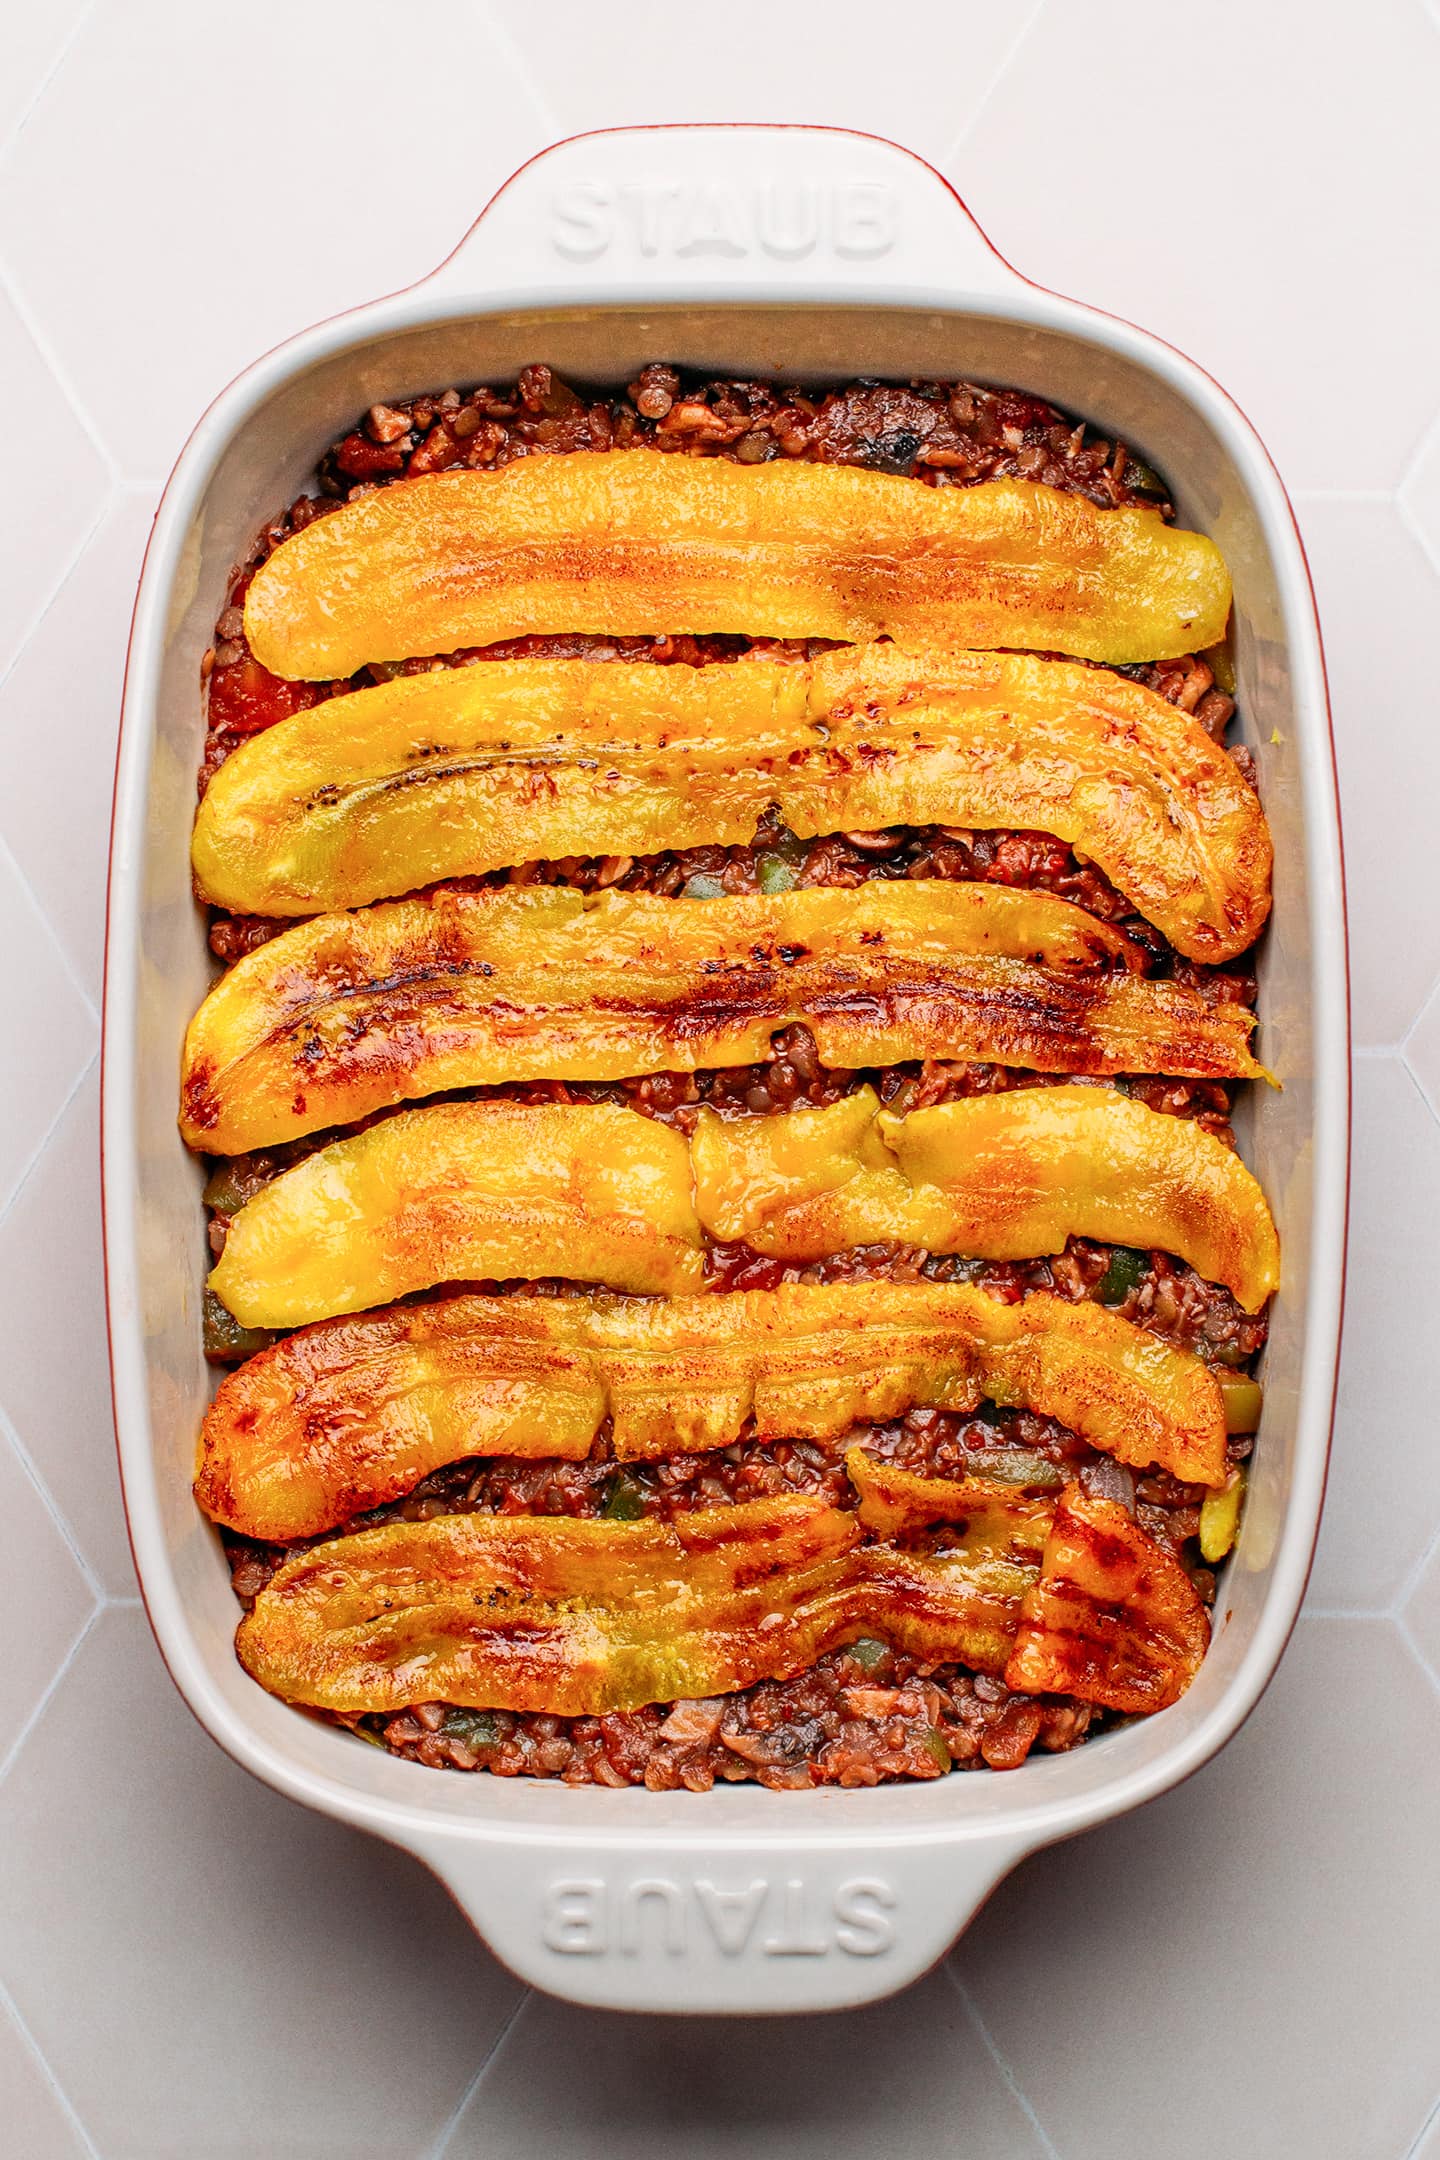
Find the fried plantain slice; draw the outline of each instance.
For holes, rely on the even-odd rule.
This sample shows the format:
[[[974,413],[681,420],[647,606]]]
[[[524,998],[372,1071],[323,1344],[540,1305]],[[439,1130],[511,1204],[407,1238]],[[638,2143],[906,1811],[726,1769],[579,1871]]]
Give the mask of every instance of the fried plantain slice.
[[[999,1671],[1009,1655],[1024,1594],[1038,1578],[1037,1560],[1018,1561],[984,1545],[934,1557],[860,1545],[858,1518],[812,1498],[777,1498],[638,1523],[471,1514],[389,1524],[310,1548],[282,1565],[236,1634],[240,1661],[260,1684],[284,1699],[350,1715],[392,1711],[421,1700],[572,1715],[635,1709],[649,1702],[706,1696],[793,1674],[861,1633],[880,1633],[921,1655]]]
[[[1015,1481],[976,1476],[961,1478],[927,1477],[904,1471],[857,1446],[846,1452],[847,1474],[860,1495],[859,1518],[864,1527],[884,1540],[941,1522],[958,1527],[965,1542],[977,1546],[998,1544],[1028,1555],[1042,1552],[1058,1504],[1053,1492],[1031,1493]]]
[[[701,1233],[692,1207],[686,1142],[667,1127],[612,1105],[526,1105],[494,1102],[445,1104],[399,1114],[318,1151],[276,1178],[235,1214],[208,1286],[244,1326],[286,1328],[389,1301],[441,1281],[558,1275],[639,1292],[697,1291],[702,1281]]]
[[[550,659],[499,660],[402,679],[324,702],[253,737],[220,766],[198,810],[191,857],[201,896],[232,910],[286,916],[356,906],[454,877],[579,854],[645,854],[703,844],[746,844],[773,803],[797,836],[925,823],[1043,830],[1080,849],[1187,957],[1214,962],[1234,956],[1255,940],[1268,914],[1272,844],[1257,797],[1230,756],[1189,716],[1123,675],[1030,656],[877,644],[797,662],[755,657],[701,668]]]
[[[805,1021],[824,1061],[839,1068],[929,1057],[990,1060],[1052,1072],[1159,1072],[1208,1078],[1259,1073],[1247,1046],[1253,1015],[1182,985],[1124,972],[1140,955],[1126,937],[1050,895],[931,880],[699,900],[541,886],[438,894],[300,924],[244,958],[212,989],[186,1034],[180,1128],[190,1146],[240,1154],[452,1087],[534,1080],[599,1081],[658,1071],[688,1071],[768,1060],[775,1031]]]
[[[968,1480],[935,1511],[961,1528],[950,1550],[860,1544],[861,1519],[813,1498],[770,1498],[640,1523],[474,1514],[392,1523],[305,1549],[280,1567],[237,1630],[239,1659],[260,1684],[284,1699],[347,1715],[386,1714],[423,1700],[562,1715],[605,1714],[787,1678],[860,1634],[879,1634],[915,1656],[1001,1674],[1018,1693],[1061,1693],[1132,1713],[1166,1707],[1186,1689],[1205,1653],[1209,1624],[1185,1572],[1113,1502],[1091,1500],[1075,1484],[1049,1503],[979,1495]]]
[[[582,1460],[607,1416],[620,1461],[730,1446],[753,1417],[756,1438],[829,1438],[923,1404],[966,1413],[987,1399],[1052,1415],[1094,1445],[1137,1467],[1153,1463],[1183,1480],[1216,1485],[1225,1473],[1225,1421],[1218,1383],[1203,1363],[1101,1308],[1040,1294],[1006,1306],[972,1285],[872,1282],[784,1287],[656,1304],[597,1296],[564,1298],[462,1296],[319,1323],[261,1352],[224,1380],[203,1426],[195,1493],[207,1514],[252,1538],[280,1542],[314,1536],[402,1494],[443,1464],[481,1454]]]
[[[1074,1484],[1062,1494],[1045,1546],[1040,1578],[1026,1596],[1019,1632],[1004,1674],[1006,1685],[1022,1693],[1062,1693],[1124,1713],[1145,1714],[1167,1707],[1183,1694],[1198,1670],[1209,1641],[1210,1620],[1182,1564],[1147,1535],[1117,1501],[1092,1498]]]
[[[1279,1244],[1263,1191],[1238,1156],[1191,1120],[1165,1115],[1106,1087],[1058,1086],[976,1096],[900,1115],[883,1110],[868,1087],[826,1108],[724,1119],[702,1108],[691,1144],[697,1213],[711,1237],[800,1263],[861,1245],[890,1240],[935,1251],[1011,1261],[1059,1251],[1071,1235],[1178,1254],[1209,1279],[1225,1284],[1248,1311],[1258,1311],[1278,1284]]]
[[[1016,478],[946,489],[852,467],[780,461],[752,467],[722,460],[581,451],[397,483],[337,510],[284,541],[255,574],[245,601],[245,636],[260,663],[282,677],[343,678],[369,662],[397,661],[539,632],[708,633],[857,640],[884,634],[927,637],[964,646],[1036,647],[1109,662],[1176,657],[1219,641],[1229,618],[1230,578],[1218,549],[1206,536],[1168,526],[1148,508],[1100,508],[1082,497]]]

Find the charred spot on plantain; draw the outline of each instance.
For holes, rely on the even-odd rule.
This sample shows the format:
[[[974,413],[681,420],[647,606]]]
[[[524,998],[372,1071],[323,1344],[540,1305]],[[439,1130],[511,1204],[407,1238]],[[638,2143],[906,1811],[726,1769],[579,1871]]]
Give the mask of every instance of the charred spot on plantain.
[[[217,1090],[218,1072],[213,1060],[202,1059],[184,1076],[181,1093],[182,1118],[185,1123],[198,1130],[205,1131],[213,1129],[221,1115],[222,1106]]]

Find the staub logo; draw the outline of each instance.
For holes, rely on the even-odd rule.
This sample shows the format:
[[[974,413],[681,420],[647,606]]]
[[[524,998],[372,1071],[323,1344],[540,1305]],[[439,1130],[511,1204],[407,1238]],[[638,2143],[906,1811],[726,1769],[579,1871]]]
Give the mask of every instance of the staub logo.
[[[839,1953],[856,1957],[881,1956],[893,1946],[896,1896],[889,1883],[874,1877],[854,1877],[823,1890],[797,1876],[777,1880],[758,1876],[742,1884],[723,1885],[704,1876],[685,1881],[654,1875],[617,1886],[598,1878],[558,1879],[551,1884],[543,1902],[541,1934],[547,1948],[563,1955],[680,1956],[691,1950],[715,1949],[724,1957],[810,1958]]]
[[[554,248],[568,259],[589,261],[618,246],[633,248],[640,256],[685,259],[764,257],[788,262],[825,254],[864,261],[884,255],[896,244],[899,207],[892,189],[878,182],[795,183],[761,179],[751,184],[651,180],[615,185],[581,179],[565,187],[551,202],[551,237]]]

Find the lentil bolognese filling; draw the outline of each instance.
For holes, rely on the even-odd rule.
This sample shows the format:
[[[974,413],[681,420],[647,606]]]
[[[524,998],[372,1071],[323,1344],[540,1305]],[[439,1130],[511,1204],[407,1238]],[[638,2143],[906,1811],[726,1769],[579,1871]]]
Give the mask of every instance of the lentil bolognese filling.
[[[985,1255],[886,1238],[819,1253],[779,1251],[715,1235],[702,1220],[695,1231],[703,1292],[764,1292],[837,1284],[892,1286],[970,1284],[1007,1309],[1037,1295],[1097,1307],[1217,1377],[1227,1471],[1219,1486],[1186,1482],[1155,1464],[1127,1465],[1030,1400],[904,1401],[826,1432],[778,1432],[752,1415],[724,1445],[629,1457],[604,1414],[583,1454],[464,1453],[378,1505],[355,1507],[318,1534],[281,1543],[222,1527],[236,1595],[248,1612],[294,1580],[315,1545],[470,1517],[545,1524],[662,1525],[752,1503],[811,1500],[849,1518],[859,1508],[854,1450],[921,1481],[998,1481],[1053,1508],[1060,1494],[1123,1513],[1208,1608],[1256,1421],[1266,1318],[1170,1251],[1071,1232],[1057,1250]],[[839,648],[832,638],[679,631],[523,633],[477,648],[370,662],[342,680],[272,674],[251,649],[245,606],[257,574],[296,536],[386,489],[442,474],[497,474],[526,460],[602,453],[851,468],[943,491],[1016,481],[1111,512],[1143,508],[1174,525],[1164,481],[1140,458],[1028,394],[961,383],[857,383],[824,392],[694,378],[655,362],[621,393],[574,389],[543,364],[524,368],[516,383],[376,405],[320,459],[316,488],[273,518],[232,577],[202,671],[209,713],[200,792],[236,753],[299,716],[413,676],[538,659],[693,671],[774,663],[799,671]],[[579,1711],[433,1698],[373,1709],[310,1707],[397,1754],[434,1767],[667,1789],[749,1779],[778,1789],[938,1776],[953,1768],[1016,1768],[1033,1748],[1069,1749],[1127,1712],[1124,1704],[1011,1677],[853,1628],[800,1668],[702,1694]],[[1117,933],[1127,973],[1212,1009],[1255,1008],[1253,950],[1202,960],[1176,948],[1077,844],[1038,828],[933,822],[800,834],[772,803],[745,840],[519,860],[431,885],[393,881],[395,899],[565,886],[584,896],[647,895],[678,904],[934,882],[1048,896]],[[798,1120],[870,1091],[891,1118],[1081,1081],[1111,1091],[1229,1151],[1235,1080],[930,1055],[827,1065],[811,1017],[776,1028],[763,1059],[591,1078],[484,1079],[427,1095],[426,1103],[607,1108],[667,1130],[686,1149],[705,1118]],[[401,1090],[353,1120],[213,1161],[206,1197],[211,1255],[222,1260],[233,1220],[317,1155],[338,1164],[348,1143],[407,1112]],[[1253,760],[1225,737],[1235,710],[1223,648],[1112,668],[1209,738],[1253,787]],[[499,1279],[438,1276],[385,1309],[401,1316],[469,1295],[580,1300],[599,1277],[536,1273]],[[295,919],[210,907],[210,949],[232,971],[290,931]],[[271,1327],[245,1325],[210,1291],[206,1301],[206,1354],[233,1370],[288,1338]],[[918,1556],[951,1551],[946,1531],[915,1522],[896,1541]]]

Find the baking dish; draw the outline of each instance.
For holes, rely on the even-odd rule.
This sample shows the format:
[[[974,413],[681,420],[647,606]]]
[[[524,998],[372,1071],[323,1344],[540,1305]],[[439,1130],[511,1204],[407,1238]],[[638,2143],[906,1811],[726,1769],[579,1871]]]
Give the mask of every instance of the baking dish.
[[[1032,286],[1000,260],[941,177],[893,144],[833,130],[735,126],[615,131],[568,140],[521,169],[437,272],[413,288],[310,330],[260,360],[211,406],[186,447],[160,505],[138,596],[127,673],[113,825],[105,1010],[103,1137],[109,1320],[118,1437],[135,1564],[161,1653],[194,1714],[238,1761],[290,1797],[399,1843],[436,1870],[501,1957],[529,1982],[583,2003],[658,2011],[794,2011],[841,2007],[887,1994],[927,1969],[1018,1858],[1173,1787],[1234,1734],[1273,1672],[1300,1602],[1317,1527],[1333,1403],[1343,1272],[1348,1136],[1347,998],[1342,877],[1331,740],[1314,601],[1288,500],[1263,448],[1237,409],[1198,367],[1135,328]],[[716,373],[812,378],[955,376],[1019,385],[1087,418],[1157,464],[1171,481],[1181,521],[1213,534],[1233,567],[1239,707],[1277,843],[1274,913],[1262,960],[1263,1056],[1285,1082],[1244,1105],[1242,1142],[1273,1202],[1287,1256],[1267,1353],[1265,1418],[1241,1539],[1217,1599],[1215,1640],[1196,1684],[1172,1710],[1015,1772],[956,1775],[925,1785],[799,1794],[727,1786],[699,1796],[438,1774],[377,1751],[262,1694],[234,1659],[235,1605],[219,1543],[190,1498],[196,1430],[211,1388],[201,1351],[200,1171],[174,1126],[179,1043],[211,972],[187,863],[202,728],[198,669],[228,570],[274,505],[295,495],[338,425],[373,401],[509,374],[541,357],[572,378],[624,381],[657,355]]]

